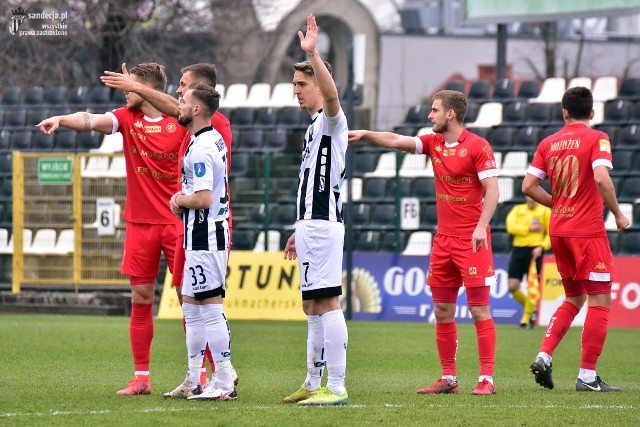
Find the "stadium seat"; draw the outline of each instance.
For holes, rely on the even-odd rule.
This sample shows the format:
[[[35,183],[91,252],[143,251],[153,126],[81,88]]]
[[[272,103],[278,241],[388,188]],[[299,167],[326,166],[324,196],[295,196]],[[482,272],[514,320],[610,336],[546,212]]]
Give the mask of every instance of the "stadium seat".
[[[498,204],[493,216],[490,222],[491,227],[493,231],[506,231],[506,217],[513,208],[515,202],[513,199],[506,203],[502,203]]]
[[[257,128],[251,128],[247,129],[243,129],[242,131],[236,130],[236,137],[234,138],[236,142],[235,150],[253,152],[261,150],[263,144],[264,136],[264,130]]]
[[[501,125],[518,125],[522,124],[526,120],[527,114],[527,110],[528,104],[523,101],[515,101],[504,104]]]
[[[401,126],[396,126],[393,128],[393,132],[399,134],[399,135],[410,136],[415,136],[417,132],[417,128],[413,126],[399,125]]]
[[[592,81],[590,77],[573,77],[568,82],[566,87],[567,89],[575,87],[584,87],[590,90],[592,90]]]
[[[364,181],[362,198],[366,201],[369,202],[377,202],[384,201],[387,197],[387,179],[383,178],[369,178]]]
[[[12,200],[13,186],[12,176],[7,176],[1,181],[0,190],[0,201],[8,201]]]
[[[30,249],[31,246],[33,233],[31,229],[25,228],[23,230],[23,252],[27,253]],[[10,237],[7,245],[7,249],[9,253],[13,253],[14,245],[14,233],[12,233]]]
[[[632,169],[635,165],[634,160],[635,150],[623,150],[615,149],[612,153],[613,170],[610,171],[610,174],[614,175],[627,176]],[[637,171],[640,172],[640,166]]]
[[[353,158],[353,168],[352,170],[353,176],[362,177],[366,173],[371,172],[375,169],[378,162],[379,154],[375,152],[355,152]]]
[[[62,255],[72,254],[75,250],[74,235],[74,229],[62,229],[59,234],[55,246],[52,251],[53,254]]]
[[[289,107],[284,107],[280,109],[278,121],[278,126],[282,126],[292,128],[299,128],[303,129],[308,127],[310,122],[310,117],[307,112],[302,110],[298,107],[291,106]]]
[[[355,177],[351,179],[351,190],[352,192],[351,197],[351,201],[356,202],[362,200],[363,183],[362,178]],[[347,203],[349,195],[349,184],[350,180],[345,179],[341,188],[341,198],[343,203]]]
[[[27,247],[25,244],[24,249],[24,254],[34,254],[41,255],[50,254],[55,246],[56,238],[56,231],[53,229],[47,228],[37,229],[34,235],[32,243]]]
[[[594,117],[590,120],[590,126],[596,126],[602,124],[604,120],[605,102],[601,101],[594,101],[593,104]]]
[[[508,254],[511,249],[511,239],[510,235],[505,232],[496,231],[492,231],[491,236],[492,250],[494,254]]]
[[[636,124],[640,124],[640,101],[637,101],[633,103],[631,110],[631,114],[629,120],[632,123]]]
[[[27,110],[23,107],[14,107],[4,112],[4,129],[20,129],[26,126],[26,115]]]
[[[605,113],[603,123],[606,124],[622,124],[628,122],[631,115],[632,102],[622,99],[616,99],[605,104]]]
[[[351,211],[353,215],[352,221],[354,228],[358,229],[367,228],[370,222],[372,209],[370,203],[354,203]],[[345,214],[346,216],[346,209]]]
[[[287,146],[288,136],[287,130],[283,128],[274,128],[267,131],[262,148],[263,151],[278,152],[284,152]]]
[[[489,137],[489,141],[492,147],[496,150],[502,151],[510,148],[513,144],[516,139],[517,132],[518,128],[511,126],[502,126],[502,125],[492,129]]]
[[[621,202],[636,203],[640,198],[640,176],[629,176],[624,179],[619,185],[618,196],[618,200]]]
[[[283,82],[274,85],[268,105],[275,108],[284,107],[291,107],[291,106],[299,108],[299,104],[296,97],[294,93],[294,88],[292,83],[288,82]]]
[[[623,148],[640,149],[640,124],[629,124],[631,125],[623,126],[619,131],[616,139],[615,148]]]
[[[4,228],[0,228],[0,255],[10,254],[8,246],[9,237],[9,233],[8,229]],[[0,209],[4,208],[4,205],[0,205],[1,207]],[[1,213],[0,216],[1,218]]]
[[[619,237],[620,233],[616,231],[607,231],[607,236],[612,254],[614,255],[618,254],[619,250]]]
[[[362,84],[354,83],[352,86],[352,102],[351,100],[353,106],[359,106],[362,104],[364,96],[364,88]],[[340,93],[340,101],[345,107],[350,102],[349,99],[348,86]]]
[[[68,91],[67,87],[63,86],[53,86],[48,88],[46,92],[44,102],[50,106],[53,105],[62,105],[66,104]]]
[[[552,104],[548,103],[533,103],[529,105],[527,113],[527,117],[525,121],[526,125],[530,125],[543,126],[549,123],[551,119]]]
[[[85,86],[78,86],[70,89],[68,93],[67,103],[71,105],[73,109],[84,108],[89,91],[89,89]]]
[[[12,176],[12,153],[9,151],[0,151],[0,177],[5,176]]]
[[[27,110],[26,115],[26,120],[25,125],[28,127],[33,127],[42,121],[50,117],[49,112],[46,108],[40,108],[36,109],[31,109]]]
[[[594,126],[594,128],[603,132],[609,136],[609,139],[613,146],[617,146],[618,136],[619,132],[618,131],[618,126],[616,125],[596,125],[598,126]]]
[[[276,228],[280,229],[291,230],[295,229],[296,216],[297,208],[295,204],[284,204],[282,205],[278,205],[274,215],[271,218],[271,222],[270,226]]]
[[[477,118],[474,122],[467,123],[466,127],[488,128],[499,125],[502,120],[502,115],[503,105],[498,102],[488,102],[481,105]]]
[[[640,99],[640,79],[636,78],[625,78],[622,82],[618,91],[617,99],[634,101]]]
[[[268,230],[266,242],[267,248],[266,250],[270,252],[279,252],[281,249],[281,240],[280,242],[281,235],[280,231],[276,230]],[[254,252],[265,252],[265,235],[264,231],[260,231],[256,240],[255,245],[253,249]]]
[[[425,256],[430,255],[431,251],[432,239],[432,233],[428,231],[415,231],[410,234],[407,240],[407,244],[402,252],[403,255],[408,255]]]
[[[111,107],[116,108],[123,107],[126,103],[126,99],[125,94],[123,91],[119,90],[113,90],[113,93],[109,103]]]
[[[509,101],[514,98],[514,84],[513,80],[505,78],[498,81],[495,85],[491,100],[504,103]]]
[[[556,104],[551,104],[551,112],[550,119],[548,124],[551,124],[564,125],[563,110],[561,103],[554,103]]]
[[[95,131],[83,131],[78,133],[76,142],[78,151],[88,151],[96,149],[101,145],[103,135]]]
[[[433,130],[431,126],[424,126],[426,127],[419,128],[416,133],[417,136],[420,136],[430,134],[434,134]],[[469,129],[469,126],[465,126],[468,127]]]
[[[77,132],[73,130],[65,129],[57,129],[54,135],[54,149],[57,151],[75,151],[76,147]]]
[[[106,174],[108,177],[115,178],[126,178],[126,165],[124,156],[114,156],[111,161],[109,168]]]
[[[42,107],[44,100],[44,89],[39,86],[33,86],[27,88],[24,92],[24,96],[23,103],[27,108]]]
[[[435,187],[435,183],[433,178],[418,178],[413,180],[411,191],[411,196],[416,197],[422,202],[434,202],[436,194]]]
[[[640,231],[635,231],[627,230],[620,234],[619,239],[619,249],[618,254],[631,255],[636,255],[640,254]]]
[[[106,177],[109,169],[110,159],[106,156],[91,156],[86,159],[81,170],[81,176],[84,178],[97,178]]]
[[[9,150],[10,146],[10,137],[11,133],[9,130],[5,129],[0,129],[0,151],[4,151]],[[4,171],[0,170],[0,174]]]
[[[468,101],[473,102],[479,103],[488,102],[490,95],[490,84],[489,80],[484,79],[480,79],[472,82],[469,92],[467,95]]]
[[[253,83],[249,89],[247,97],[244,103],[244,106],[256,108],[261,107],[268,106],[270,101],[271,93],[271,85],[268,83]]]
[[[542,87],[538,96],[534,98],[529,99],[529,103],[556,103],[561,102],[563,94],[566,90],[566,80],[562,77],[550,77],[545,79],[542,85]]]
[[[536,148],[540,141],[540,136],[543,128],[538,126],[525,126],[518,129],[515,146],[516,146],[518,150],[531,151],[535,151]],[[543,103],[538,105],[544,105]]]
[[[9,140],[10,145],[11,149],[16,150],[30,150],[31,148],[32,130],[16,130],[11,133]]]
[[[252,127],[254,120],[255,108],[251,107],[243,106],[245,107],[238,107],[234,109],[230,120],[231,124],[234,129],[241,127]]]
[[[225,98],[220,102],[220,106],[223,107],[235,108],[245,106],[248,94],[248,88],[246,84],[240,83],[230,84],[226,89]]]
[[[538,97],[540,90],[540,86],[538,80],[526,80],[521,82],[517,93],[516,98],[527,101],[530,99]]]
[[[373,177],[384,178],[388,178],[396,176],[396,156],[398,155],[402,156],[402,153],[390,152],[385,152],[379,156],[377,165],[374,171],[363,174],[365,178]]]
[[[528,156],[527,152],[521,151],[511,151],[507,152],[502,161],[502,164],[499,170],[499,176],[525,176],[528,165]]]
[[[256,241],[255,232],[252,230],[247,229],[241,230],[236,230],[234,229],[232,237],[232,250],[252,250],[255,246]]]
[[[378,203],[375,207],[371,216],[369,227],[378,229],[383,230],[393,226],[398,215],[395,204],[389,203],[382,204]]]
[[[369,230],[369,231],[358,233],[354,249],[355,251],[374,252],[379,251],[380,247],[380,231],[375,231]]]
[[[400,253],[404,249],[406,237],[404,232],[400,231],[399,236],[397,236],[395,231],[388,231],[381,233],[380,242],[380,246],[379,250],[383,252],[394,253]]]
[[[53,150],[54,144],[54,135],[47,135],[39,131],[35,131],[32,137],[32,149],[35,151],[49,151]]]
[[[259,127],[273,127],[276,125],[278,118],[278,107],[263,107],[258,109],[255,117],[254,126]]]
[[[424,104],[418,104],[413,106],[407,110],[403,124],[418,127],[423,126],[430,123],[427,118],[430,112],[430,108]]]
[[[433,177],[433,167],[428,156],[421,154],[405,154],[405,155],[400,166],[399,175],[404,178]]]
[[[481,104],[476,102],[470,101],[469,101],[467,105],[467,112],[464,118],[464,123],[470,123],[474,122],[477,118]]]
[[[97,151],[104,153],[115,153],[123,151],[123,137],[120,132],[116,132],[116,133],[104,136],[101,144]]]
[[[437,226],[437,210],[435,202],[429,203],[421,203],[421,210],[420,229],[435,230]]]
[[[94,86],[89,92],[87,97],[86,102],[89,106],[101,106],[105,107],[108,105],[111,98],[111,90],[109,87],[100,85],[102,86]]]
[[[548,125],[544,127],[543,128],[540,135],[539,134],[540,140],[540,141],[545,138],[549,136],[558,132],[563,126],[555,124],[551,124],[553,125]]]
[[[617,77],[604,76],[602,77],[598,77],[593,84],[593,88],[592,93],[594,102],[598,101],[601,102],[606,102],[613,99],[617,97],[618,90],[617,85],[618,87]]]
[[[17,105],[22,103],[22,88],[15,86],[11,86],[5,88],[3,92],[1,104],[5,105]]]

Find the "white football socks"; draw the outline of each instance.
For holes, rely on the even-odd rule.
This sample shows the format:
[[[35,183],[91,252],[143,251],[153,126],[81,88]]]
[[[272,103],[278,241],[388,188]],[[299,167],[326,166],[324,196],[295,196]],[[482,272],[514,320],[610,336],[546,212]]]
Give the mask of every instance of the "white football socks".
[[[320,316],[316,315],[307,315],[308,326],[307,349],[307,375],[303,386],[308,390],[313,390],[318,389],[321,385],[321,381],[325,362],[323,358],[324,350],[324,334],[323,325]]]
[[[326,313],[320,316],[324,331],[324,345],[328,376],[327,388],[332,392],[336,394],[342,394],[346,391],[345,387],[346,365],[346,359],[348,339],[348,333],[343,311],[338,309]]]
[[[206,346],[206,333],[205,324],[200,315],[200,306],[195,304],[183,303],[182,308],[185,321],[186,337],[186,344],[188,356],[188,373],[190,381],[194,384],[199,384],[199,377],[204,355],[204,350]]]

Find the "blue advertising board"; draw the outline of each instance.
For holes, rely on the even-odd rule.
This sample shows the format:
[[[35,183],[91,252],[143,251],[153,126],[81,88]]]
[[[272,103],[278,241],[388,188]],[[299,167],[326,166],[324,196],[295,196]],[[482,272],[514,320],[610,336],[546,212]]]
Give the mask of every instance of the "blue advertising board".
[[[353,320],[428,321],[433,311],[433,305],[430,289],[426,284],[429,256],[411,256],[387,253],[361,253],[355,252],[353,257],[352,284]],[[508,290],[507,277],[508,256],[494,256],[497,283],[490,291],[490,302],[492,315],[496,323],[519,324],[522,312],[522,308],[511,296]],[[466,303],[466,293],[462,287],[457,302],[456,321],[472,323],[472,319]],[[343,291],[343,309],[345,304]]]

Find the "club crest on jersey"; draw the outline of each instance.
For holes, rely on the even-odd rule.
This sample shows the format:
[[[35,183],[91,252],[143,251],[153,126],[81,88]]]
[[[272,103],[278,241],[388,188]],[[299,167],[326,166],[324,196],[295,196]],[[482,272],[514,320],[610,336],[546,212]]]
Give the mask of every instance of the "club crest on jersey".
[[[205,164],[201,162],[199,163],[195,163],[194,166],[194,172],[196,177],[202,177],[205,175],[206,171]]]
[[[465,148],[463,148],[458,151],[458,156],[462,158],[465,157],[466,157],[467,153],[467,149]]]
[[[172,133],[176,132],[177,128],[175,123],[170,123],[166,125],[166,129],[168,133]]]

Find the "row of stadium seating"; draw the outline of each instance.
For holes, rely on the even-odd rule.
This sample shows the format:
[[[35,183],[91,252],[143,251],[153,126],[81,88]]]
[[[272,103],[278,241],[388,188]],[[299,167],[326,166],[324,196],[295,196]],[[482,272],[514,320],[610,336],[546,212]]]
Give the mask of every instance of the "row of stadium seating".
[[[429,231],[400,232],[400,248],[394,231],[374,230],[364,230],[356,233],[353,246],[355,251],[375,252],[380,251],[393,252],[397,251],[407,255],[430,255],[433,233]],[[26,256],[67,256],[74,253],[74,231],[70,229],[57,230],[46,228],[42,228],[34,231],[28,228],[23,230],[23,249]],[[640,231],[626,231],[622,233],[609,231],[608,235],[613,253],[620,255],[634,255],[640,253]],[[233,245],[234,250],[242,250],[265,251],[265,232],[248,229],[234,230]],[[270,229],[266,235],[266,249],[270,251],[281,251],[290,235],[292,230],[280,229]],[[511,249],[511,237],[503,231],[493,231],[491,236],[493,253],[498,254],[508,254]],[[0,256],[13,254],[13,235],[6,228],[0,228]]]

